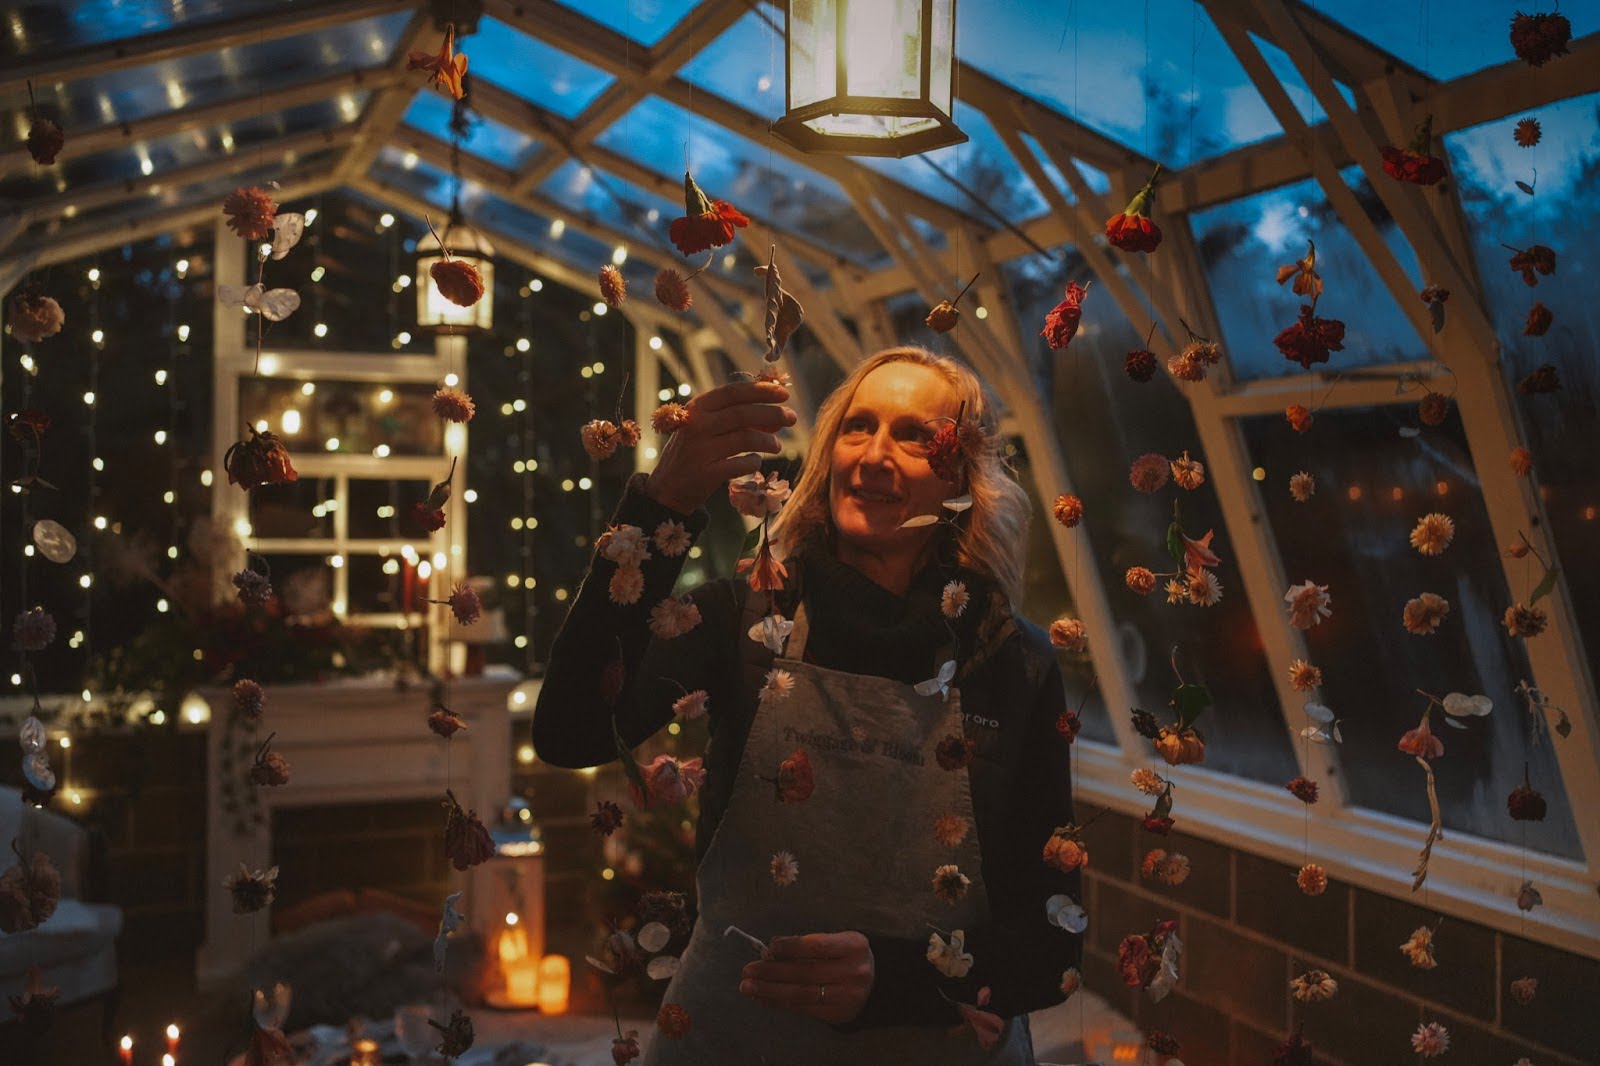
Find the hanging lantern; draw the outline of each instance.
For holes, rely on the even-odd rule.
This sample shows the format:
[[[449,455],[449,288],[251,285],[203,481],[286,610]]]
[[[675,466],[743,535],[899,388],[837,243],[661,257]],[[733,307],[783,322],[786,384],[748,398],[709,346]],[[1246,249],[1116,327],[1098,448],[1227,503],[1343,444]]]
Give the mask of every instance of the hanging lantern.
[[[453,217],[437,239],[431,231],[417,242],[416,284],[418,325],[423,330],[446,334],[488,331],[493,325],[493,245],[473,227]],[[463,307],[444,297],[432,276],[431,267],[442,259],[441,239],[451,258],[470,263],[479,272],[484,288],[482,297],[470,307]]]
[[[968,137],[952,122],[955,0],[789,0],[787,43],[787,113],[771,127],[774,135],[806,152],[902,157],[966,141]]]

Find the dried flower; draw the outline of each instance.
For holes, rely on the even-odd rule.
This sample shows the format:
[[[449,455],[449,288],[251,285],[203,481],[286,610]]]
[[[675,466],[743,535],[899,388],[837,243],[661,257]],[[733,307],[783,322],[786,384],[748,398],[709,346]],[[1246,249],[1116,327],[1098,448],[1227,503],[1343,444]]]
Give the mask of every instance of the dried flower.
[[[1529,117],[1519,121],[1514,128],[1514,142],[1521,147],[1532,147],[1538,144],[1542,137],[1542,128],[1538,119]]]
[[[1074,743],[1082,727],[1080,716],[1069,708],[1058,714],[1055,725],[1057,733],[1070,745]]]
[[[680,313],[686,311],[692,306],[693,300],[686,278],[676,270],[664,267],[656,276],[654,284],[654,294],[658,302],[669,309]]]
[[[715,247],[725,246],[734,239],[736,229],[748,226],[749,219],[726,201],[709,199],[686,170],[684,181],[685,197],[685,216],[673,220],[669,228],[669,238],[684,256],[692,256]]]
[[[429,714],[427,721],[430,731],[443,738],[448,739],[458,732],[468,728],[467,723],[455,712],[441,705],[436,705],[436,709]]]
[[[1520,273],[1526,285],[1532,288],[1538,284],[1538,275],[1549,276],[1555,272],[1557,261],[1556,252],[1548,246],[1534,244],[1525,249],[1512,248],[1513,254],[1507,262],[1513,271]]]
[[[775,783],[775,794],[780,803],[802,803],[811,796],[815,788],[815,776],[807,751],[800,749],[781,761]]]
[[[65,135],[59,124],[47,117],[35,116],[32,121],[26,139],[26,149],[37,164],[44,166],[53,165],[65,142]]]
[[[1057,496],[1052,508],[1052,514],[1056,521],[1066,528],[1072,528],[1078,525],[1084,514],[1084,507],[1080,498],[1075,495],[1065,494]]]
[[[1295,629],[1307,630],[1331,616],[1331,597],[1326,586],[1320,586],[1309,580],[1299,585],[1290,586],[1283,598],[1290,608],[1290,623]]]
[[[452,589],[447,602],[457,623],[463,626],[473,625],[480,619],[482,612],[482,604],[479,595],[472,586],[465,582],[458,582]]]
[[[1131,485],[1139,492],[1150,494],[1158,491],[1165,486],[1170,476],[1170,464],[1166,458],[1156,453],[1146,453],[1136,458],[1131,464],[1129,477]]]
[[[641,1051],[637,1036],[637,1030],[629,1029],[625,1035],[613,1038],[611,1050],[614,1066],[624,1066],[641,1055]]]
[[[960,316],[960,311],[951,301],[945,300],[935,306],[927,315],[925,321],[926,326],[937,334],[945,334],[951,331],[958,323]]]
[[[1081,973],[1075,966],[1063,972],[1059,986],[1060,990],[1064,996],[1069,998],[1083,987]]]
[[[224,456],[223,464],[228,475],[229,484],[238,484],[245,492],[261,484],[278,484],[296,481],[298,476],[292,465],[291,459],[281,439],[269,431],[259,431],[253,426],[248,426],[249,437],[230,446]]]
[[[1146,831],[1158,835],[1164,836],[1169,835],[1175,823],[1174,819],[1168,817],[1153,815],[1144,816],[1141,827]]]
[[[1430,154],[1432,138],[1432,115],[1430,114],[1419,124],[1411,142],[1404,150],[1385,145],[1381,149],[1384,171],[1395,180],[1424,186],[1436,184],[1446,175],[1443,160]]]
[[[747,517],[762,518],[778,513],[791,494],[790,483],[775,473],[764,475],[759,471],[730,480],[728,487],[729,499],[736,511]]]
[[[1205,380],[1207,375],[1207,364],[1198,348],[1192,344],[1168,359],[1167,367],[1170,375],[1177,380],[1189,382],[1199,382]]]
[[[1221,601],[1222,589],[1220,581],[1212,570],[1197,568],[1189,572],[1186,582],[1186,592],[1189,604],[1200,606],[1212,606]]]
[[[228,217],[227,225],[238,236],[247,240],[256,241],[269,239],[273,232],[277,205],[266,190],[253,186],[236,189],[224,199],[222,210]]]
[[[1530,880],[1525,880],[1519,889],[1515,900],[1520,911],[1531,911],[1535,906],[1542,905],[1543,901],[1541,894]]]
[[[702,689],[689,692],[675,700],[672,706],[674,714],[687,720],[693,720],[703,716],[707,712],[708,702],[708,693]]]
[[[1338,982],[1326,972],[1319,969],[1314,969],[1296,977],[1288,983],[1296,1000],[1303,1003],[1323,1002],[1333,998],[1338,990]]]
[[[619,566],[608,581],[608,596],[612,603],[625,606],[637,603],[643,595],[645,582],[642,569],[637,566]]]
[[[16,649],[25,652],[37,652],[43,650],[55,639],[57,628],[53,617],[41,607],[36,606],[19,612],[14,621],[13,630],[13,644]]]
[[[1179,458],[1172,460],[1170,464],[1172,480],[1186,490],[1197,490],[1205,481],[1205,469],[1202,463],[1197,460],[1191,459],[1186,449]]]
[[[787,570],[783,563],[772,554],[770,541],[763,539],[755,557],[740,559],[736,566],[736,573],[748,573],[748,584],[753,591],[780,590],[787,575]]]
[[[767,672],[761,694],[763,700],[768,698],[779,699],[786,697],[792,692],[795,686],[795,682],[792,674],[785,670],[775,668]]]
[[[620,432],[617,426],[608,420],[591,420],[580,428],[580,439],[586,453],[595,461],[602,461],[614,454],[620,443]]]
[[[971,826],[966,818],[948,813],[938,817],[934,823],[933,831],[935,839],[943,846],[952,848],[958,846],[966,837]]]
[[[1181,853],[1171,853],[1156,867],[1156,876],[1162,883],[1170,887],[1177,887],[1186,881],[1190,874],[1191,868],[1190,860]]]
[[[1291,779],[1285,786],[1294,796],[1306,805],[1314,805],[1319,799],[1319,788],[1316,782],[1302,775]]]
[[[1276,280],[1280,286],[1293,278],[1292,292],[1296,295],[1309,297],[1314,301],[1321,297],[1323,290],[1322,279],[1315,269],[1316,256],[1314,242],[1308,242],[1309,248],[1306,257],[1289,264],[1282,265],[1277,269]]]
[[[1302,659],[1297,659],[1291,662],[1289,673],[1290,682],[1293,689],[1299,692],[1308,692],[1322,685],[1322,674],[1320,668]]]
[[[1510,990],[1513,1000],[1520,1005],[1526,1005],[1533,1001],[1537,993],[1539,982],[1537,978],[1529,976],[1510,981]]]
[[[1527,336],[1542,336],[1547,333],[1553,321],[1553,312],[1539,301],[1528,312],[1523,332]]]
[[[1041,332],[1052,350],[1063,350],[1069,346],[1079,326],[1081,318],[1081,304],[1087,293],[1087,287],[1070,281],[1066,286],[1063,300],[1047,314],[1044,328]]]
[[[975,740],[951,733],[947,735],[938,742],[935,750],[936,760],[940,768],[948,771],[963,769],[970,764],[975,750]]]
[[[1164,586],[1166,601],[1169,605],[1178,605],[1188,602],[1188,588],[1186,582],[1175,579],[1169,579]]]
[[[964,611],[970,599],[970,595],[964,583],[958,580],[953,580],[943,587],[941,595],[941,612],[946,618],[953,619],[958,618]]]
[[[1429,635],[1435,632],[1439,626],[1449,615],[1450,605],[1444,598],[1429,592],[1425,592],[1405,603],[1403,614],[1403,623],[1406,630],[1414,635]]]
[[[1397,745],[1398,750],[1403,753],[1423,758],[1438,758],[1444,754],[1444,746],[1441,739],[1432,734],[1429,716],[1425,714],[1418,727],[1404,733]]]
[[[1552,364],[1543,364],[1519,381],[1518,390],[1521,395],[1549,394],[1560,391],[1561,385],[1557,368]]]
[[[451,422],[462,423],[468,422],[475,416],[475,404],[469,395],[459,388],[451,387],[442,387],[432,395],[432,407],[436,416]]]
[[[1157,583],[1156,575],[1147,568],[1137,566],[1128,568],[1125,574],[1125,584],[1128,589],[1139,595],[1147,595],[1153,591]]]
[[[1302,305],[1298,320],[1274,337],[1274,343],[1284,357],[1308,370],[1313,364],[1327,362],[1330,352],[1342,350],[1346,326],[1341,320],[1317,318],[1312,305]]]
[[[1088,852],[1081,839],[1075,826],[1070,824],[1055,828],[1043,847],[1043,860],[1062,873],[1070,873],[1088,863]]]
[[[1516,55],[1533,67],[1541,67],[1551,59],[1568,54],[1568,45],[1571,39],[1571,28],[1569,19],[1557,12],[1528,15],[1517,11],[1511,22],[1509,38]]]
[[[1081,620],[1063,617],[1054,621],[1049,628],[1049,637],[1053,646],[1071,651],[1084,651],[1087,646],[1087,628]]]
[[[446,300],[460,307],[473,307],[483,296],[485,288],[481,275],[472,263],[457,257],[435,261],[430,268],[430,276],[439,292]]]
[[[971,883],[970,879],[960,871],[959,867],[953,864],[946,864],[938,867],[933,875],[932,882],[933,891],[937,897],[949,905],[954,906],[962,901],[966,896]]]
[[[1535,637],[1543,633],[1548,624],[1548,615],[1544,609],[1536,605],[1527,605],[1520,603],[1515,603],[1506,609],[1503,619],[1503,623],[1510,636],[1525,638]]]
[[[943,976],[957,979],[966,977],[973,964],[973,956],[964,950],[964,931],[959,929],[951,932],[948,941],[942,938],[937,930],[930,935],[929,946],[926,953],[926,957]]]
[[[1219,566],[1221,560],[1210,547],[1214,534],[1214,530],[1208,530],[1205,535],[1197,539],[1182,535],[1185,566],[1191,572],[1202,568]]]
[[[1147,795],[1157,796],[1163,793],[1167,787],[1167,782],[1161,775],[1154,771],[1143,767],[1132,770],[1130,774],[1130,783],[1140,792]]]
[[[408,54],[407,71],[422,69],[429,72],[429,83],[448,93],[455,100],[462,100],[465,95],[465,86],[463,82],[469,59],[465,54],[454,54],[454,24],[447,24],[439,53],[413,52]]]
[[[1277,1047],[1271,1066],[1313,1066],[1313,1046],[1297,1031]]]
[[[233,706],[236,712],[247,719],[258,720],[264,712],[265,693],[263,687],[254,680],[242,679],[235,683],[232,690]]]
[[[288,784],[290,778],[290,766],[287,760],[279,753],[271,751],[264,744],[262,750],[257,754],[248,776],[252,784],[261,787],[277,787]],[[266,744],[270,745],[270,738]]]
[[[13,438],[22,444],[39,443],[52,424],[51,418],[45,411],[35,408],[27,408],[14,412],[6,417],[7,430]]]
[[[1508,810],[1512,819],[1522,821],[1543,821],[1547,813],[1547,803],[1543,796],[1526,781],[1512,790],[1507,799]]]
[[[238,871],[224,879],[223,884],[231,894],[233,913],[246,914],[258,912],[271,904],[275,896],[275,884],[279,871],[277,865],[265,870],[252,871],[242,862]]]
[[[24,856],[14,840],[11,845],[19,860],[0,876],[0,931],[9,935],[29,931],[45,923],[55,913],[61,897],[62,878],[52,859],[42,851],[33,851]]]
[[[1424,1058],[1435,1058],[1445,1053],[1450,1047],[1449,1031],[1439,1023],[1433,1022],[1420,1025],[1411,1038],[1412,1049]]]
[[[1321,866],[1314,863],[1308,863],[1299,870],[1297,877],[1297,883],[1301,891],[1308,896],[1321,896],[1327,889],[1327,877],[1326,872]]]
[[[1443,424],[1448,417],[1450,405],[1449,397],[1429,389],[1418,403],[1418,418],[1425,425],[1435,427]]]
[[[13,336],[22,343],[35,343],[59,333],[64,325],[64,311],[54,298],[23,290],[13,298],[10,305],[7,324]]]
[[[660,1007],[657,1017],[657,1027],[662,1035],[670,1039],[680,1039],[688,1033],[690,1028],[690,1016],[688,1010],[678,1003],[667,1003]]]
[[[1205,742],[1193,728],[1180,729],[1164,727],[1159,730],[1153,744],[1157,751],[1169,765],[1196,764],[1203,762],[1205,754]]]
[[[1533,465],[1533,457],[1531,452],[1527,447],[1517,446],[1510,451],[1508,461],[1513,472],[1519,476],[1528,476],[1531,472]]]
[[[427,1023],[441,1034],[441,1039],[435,1050],[448,1060],[461,1056],[469,1050],[475,1041],[475,1032],[470,1016],[460,1009],[454,1009],[445,1025],[441,1024],[430,1018]]]
[[[1308,502],[1315,492],[1315,481],[1313,475],[1305,471],[1300,471],[1291,477],[1289,484],[1290,495],[1296,502],[1303,503]]]
[[[617,266],[608,263],[601,267],[598,273],[598,287],[604,302],[611,307],[618,307],[624,302],[626,295],[626,280]]]
[[[1129,352],[1125,359],[1125,372],[1130,379],[1139,383],[1149,382],[1153,377],[1158,365],[1157,357],[1152,352],[1142,349],[1137,349]]]
[[[247,568],[233,574],[232,580],[240,603],[246,606],[264,606],[272,596],[273,590],[268,577],[260,572]]]
[[[467,811],[457,802],[452,792],[448,789],[445,804],[447,815],[444,840],[446,854],[456,871],[464,871],[488,860],[494,853],[494,844],[487,829],[474,811]]]
[[[667,520],[658,524],[651,537],[651,541],[664,557],[675,558],[683,555],[692,546],[692,538],[683,523],[673,520]]]
[[[1431,970],[1437,966],[1433,945],[1433,932],[1428,926],[1419,926],[1411,935],[1406,942],[1401,945],[1399,949],[1407,958],[1413,967],[1424,970]]]
[[[16,1021],[22,1031],[30,1036],[38,1036],[48,1031],[53,1019],[56,1002],[61,993],[60,987],[46,985],[43,973],[37,965],[29,964],[21,995],[8,995],[7,999],[14,1013]]]
[[[1150,1031],[1146,1038],[1145,1042],[1148,1047],[1159,1055],[1166,1056],[1174,1055],[1181,1049],[1181,1045],[1177,1038],[1159,1029]]]
[[[656,639],[671,640],[681,636],[695,628],[702,620],[699,608],[689,597],[667,596],[652,608],[649,620],[649,630]]]
[[[774,883],[781,887],[788,887],[796,883],[799,873],[799,867],[796,857],[788,851],[778,851],[772,856],[769,866],[770,874]]]
[[[604,837],[608,837],[621,828],[624,821],[624,814],[620,805],[608,800],[602,800],[597,802],[595,811],[590,814],[590,821],[592,829]]]
[[[1303,433],[1308,431],[1314,421],[1314,417],[1311,411],[1302,404],[1291,404],[1285,408],[1285,419],[1296,432]]]
[[[669,436],[689,422],[689,411],[685,405],[675,402],[669,402],[661,405],[652,413],[651,420],[652,427],[659,433]]]
[[[418,502],[413,504],[410,514],[413,524],[422,531],[431,533],[443,528],[446,524],[447,519],[443,510],[431,507],[425,502]]]

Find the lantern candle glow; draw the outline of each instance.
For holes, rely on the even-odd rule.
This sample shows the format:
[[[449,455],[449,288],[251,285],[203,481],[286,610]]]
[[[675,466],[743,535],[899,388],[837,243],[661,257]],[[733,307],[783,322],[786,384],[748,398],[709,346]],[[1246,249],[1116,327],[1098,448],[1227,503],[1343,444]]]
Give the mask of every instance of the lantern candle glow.
[[[544,1013],[554,1015],[565,1014],[569,1008],[571,974],[569,959],[559,955],[547,955],[539,962],[539,1008]]]

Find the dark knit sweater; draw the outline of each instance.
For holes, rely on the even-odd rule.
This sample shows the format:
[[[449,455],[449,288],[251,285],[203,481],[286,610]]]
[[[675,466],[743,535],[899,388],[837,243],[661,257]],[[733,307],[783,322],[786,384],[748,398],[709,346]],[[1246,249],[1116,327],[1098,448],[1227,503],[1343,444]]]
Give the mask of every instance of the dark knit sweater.
[[[777,611],[790,619],[803,595],[811,628],[804,659],[830,669],[888,677],[912,684],[933,677],[954,648],[966,735],[977,743],[969,770],[976,829],[992,917],[988,924],[964,931],[975,964],[965,980],[944,979],[925,957],[927,941],[867,934],[875,960],[875,981],[866,1007],[850,1028],[898,1024],[946,1025],[960,1020],[940,989],[953,999],[973,1003],[979,987],[991,988],[990,1010],[1007,1017],[1060,1002],[1061,973],[1081,959],[1081,940],[1046,921],[1046,900],[1059,892],[1081,900],[1078,874],[1064,875],[1042,861],[1042,849],[1054,827],[1071,822],[1070,749],[1054,727],[1065,702],[1060,667],[1042,629],[1010,613],[992,580],[937,562],[919,573],[904,596],[888,591],[819,548],[786,560],[790,576],[776,598]],[[743,610],[749,586],[741,579],[711,581],[691,591],[703,622],[687,634],[669,641],[653,639],[647,626],[651,607],[672,592],[684,562],[651,549],[642,597],[630,607],[610,603],[608,583],[617,566],[597,554],[553,647],[533,719],[533,742],[540,758],[557,767],[587,767],[616,759],[611,716],[629,746],[641,744],[672,720],[672,702],[687,690],[706,689],[710,735],[696,844],[702,856],[727,805],[757,702],[751,682]],[[648,537],[662,521],[681,521],[695,537],[705,528],[707,514],[677,515],[644,494],[642,474],[631,481],[612,523],[640,526]],[[960,618],[947,625],[939,609],[942,588],[953,577],[964,581],[972,598]],[[608,705],[605,676],[620,657],[624,673],[621,695]]]

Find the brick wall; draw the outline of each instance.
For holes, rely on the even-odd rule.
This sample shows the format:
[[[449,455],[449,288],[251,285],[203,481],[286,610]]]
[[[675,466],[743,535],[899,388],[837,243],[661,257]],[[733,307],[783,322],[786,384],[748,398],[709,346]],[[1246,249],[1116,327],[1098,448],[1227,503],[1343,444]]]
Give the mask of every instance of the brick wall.
[[[1524,1056],[1536,1066],[1570,1066],[1600,1062],[1600,1014],[1594,1009],[1600,963],[1455,918],[1444,919],[1435,939],[1438,968],[1427,972],[1413,968],[1397,948],[1418,925],[1433,924],[1439,916],[1417,905],[1332,880],[1322,897],[1304,897],[1295,884],[1296,869],[1178,832],[1165,839],[1143,831],[1136,818],[1107,810],[1085,832],[1091,860],[1084,883],[1091,923],[1084,964],[1085,983],[1146,1029],[1161,1028],[1182,1041],[1181,1059],[1190,1066],[1265,1066],[1291,1029],[1301,1026],[1325,1066],[1379,1066],[1413,1061],[1408,1038],[1422,1020],[1442,1022],[1451,1032],[1450,1066],[1510,1066]],[[1128,933],[1144,931],[1160,918],[1177,918],[1185,949],[1178,989],[1159,1005],[1121,982],[1115,966],[1119,941]],[[1193,864],[1190,879],[1175,888],[1140,878],[1139,862],[1151,847],[1183,853]],[[1289,979],[1309,969],[1324,969],[1339,982],[1339,994],[1323,1004],[1299,1004],[1288,990]],[[1509,997],[1509,982],[1525,975],[1540,979],[1536,1000],[1523,1007]],[[1080,804],[1080,821],[1101,813],[1089,804]]]

